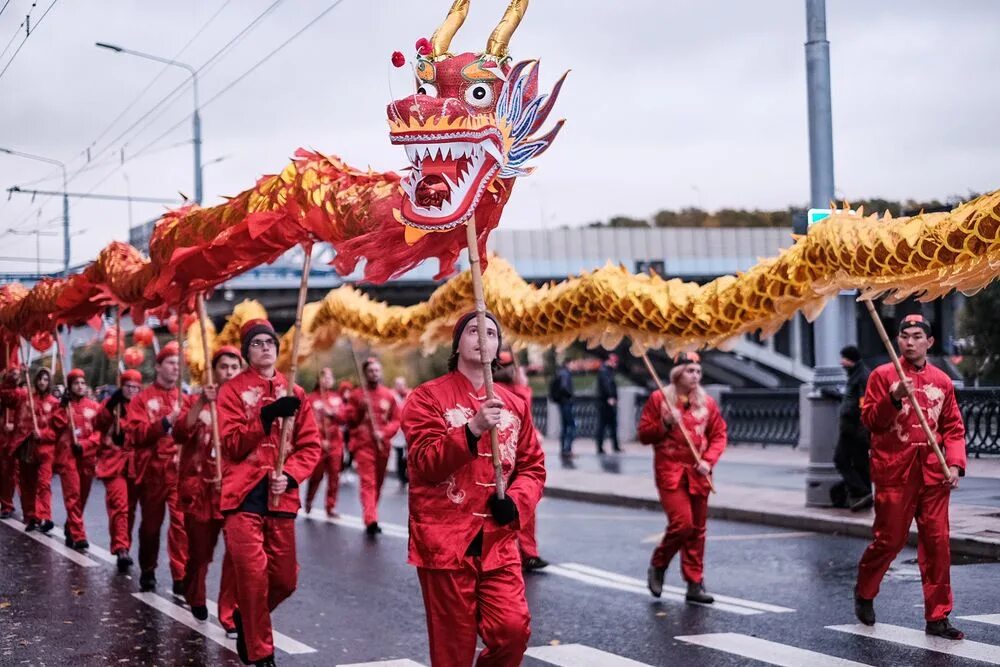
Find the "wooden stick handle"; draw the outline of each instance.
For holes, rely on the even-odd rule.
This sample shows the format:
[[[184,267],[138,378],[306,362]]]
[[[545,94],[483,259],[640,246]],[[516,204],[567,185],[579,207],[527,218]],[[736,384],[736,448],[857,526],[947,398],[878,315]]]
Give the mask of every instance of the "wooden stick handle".
[[[208,340],[208,317],[203,295],[199,293],[196,298],[201,336],[202,340],[205,368],[206,385],[215,385],[214,372],[212,363],[210,346]],[[220,438],[216,402],[212,400],[209,404],[210,421],[212,442],[212,451],[215,463],[216,475],[212,481],[217,485],[221,484],[222,479]]]
[[[58,326],[55,330],[55,336],[58,354],[61,362],[66,393],[70,393],[70,384],[67,373],[67,364],[65,352]],[[66,407],[71,436],[71,441],[74,446],[79,447],[79,442],[76,432],[75,421],[72,405],[68,403]]]
[[[295,323],[295,331],[293,336],[290,368],[286,376],[289,395],[294,395],[295,380],[298,367],[298,358],[302,332],[302,317],[308,290],[308,282],[311,265],[312,253],[312,244],[310,243],[304,247],[303,264],[297,303]],[[275,470],[277,476],[282,475],[287,454],[294,431],[295,416],[283,420],[279,443],[278,458]],[[280,500],[280,496],[272,496],[271,501],[272,507],[278,507]]]
[[[690,451],[696,462],[700,464],[702,461],[702,457],[695,446],[691,437],[683,424],[682,416],[670,402],[667,397],[664,385],[659,377],[646,352],[642,352],[642,357],[648,371],[655,382],[664,399],[664,404],[667,405],[672,417],[679,428]],[[717,493],[710,473],[706,478],[709,484],[712,493]]]
[[[121,306],[119,305],[115,310],[116,344],[115,371],[115,383],[120,389],[122,385],[121,379],[122,369],[121,370],[124,343],[122,335],[121,322]],[[121,406],[115,408],[114,421],[114,431],[117,435],[121,433],[121,426],[120,422],[121,414]]]
[[[477,327],[486,394],[488,400],[493,400],[495,396],[492,372],[492,359],[488,358],[486,331],[486,311],[482,275],[481,262],[478,250],[478,243],[476,231],[475,215],[473,215],[466,224],[467,245],[473,288]],[[494,426],[490,431],[491,456],[494,468],[497,497],[502,500],[505,496],[505,482],[502,469],[497,430]]]
[[[25,356],[25,371],[26,387],[29,409],[32,418],[33,432],[36,438],[40,437],[40,433],[37,420],[34,401],[32,379],[30,375],[30,370],[32,346],[30,340],[27,341],[27,353]]]
[[[951,480],[951,473],[943,453],[939,446],[936,436],[931,429],[923,411],[912,391],[906,384],[906,376],[895,349],[890,340],[883,324],[872,301],[864,300],[865,304],[899,378],[905,389],[906,396],[913,408],[926,437],[941,465],[946,478]]]

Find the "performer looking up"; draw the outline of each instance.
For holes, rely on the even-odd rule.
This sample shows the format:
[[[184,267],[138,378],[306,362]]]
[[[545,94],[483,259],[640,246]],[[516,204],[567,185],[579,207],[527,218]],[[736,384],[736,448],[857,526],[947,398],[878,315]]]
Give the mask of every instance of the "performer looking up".
[[[534,430],[529,406],[503,385],[495,385],[496,399],[486,400],[477,323],[473,312],[462,317],[455,326],[448,374],[417,387],[406,401],[402,422],[408,446],[410,481],[409,504],[409,563],[416,566],[425,604],[432,665],[436,667],[466,667],[474,661],[478,634],[486,646],[475,663],[483,667],[520,665],[530,634],[530,621],[517,540],[518,529],[532,518],[545,481],[544,456]],[[498,499],[490,442],[490,427],[497,428],[506,496]],[[488,358],[497,359],[501,334],[496,318],[488,314],[486,336]]]
[[[237,608],[233,615],[239,656],[245,664],[274,665],[274,648],[270,613],[295,591],[297,580],[294,519],[300,505],[297,488],[312,472],[321,455],[318,431],[310,403],[300,386],[289,387],[286,378],[275,370],[280,340],[268,320],[257,319],[246,322],[241,331],[242,353],[250,366],[222,386],[218,396],[219,425],[222,443],[222,492],[220,507],[223,514],[226,548],[234,566]],[[282,474],[277,474],[281,434],[285,419],[295,419]]]
[[[903,385],[891,363],[879,366],[870,375],[862,409],[862,420],[871,433],[871,477],[875,487],[875,514],[872,543],[865,549],[859,564],[855,601],[856,616],[864,624],[873,625],[876,620],[873,603],[883,578],[892,562],[906,544],[911,524],[916,517],[919,544],[918,559],[923,587],[926,634],[956,640],[965,635],[950,624],[948,616],[953,607],[950,573],[949,503],[951,490],[957,487],[966,466],[965,428],[956,401],[953,382],[945,373],[929,363],[927,355],[934,342],[930,325],[920,314],[903,317],[897,338],[905,380]],[[947,478],[906,395],[908,387],[915,397],[944,455],[949,471]]]

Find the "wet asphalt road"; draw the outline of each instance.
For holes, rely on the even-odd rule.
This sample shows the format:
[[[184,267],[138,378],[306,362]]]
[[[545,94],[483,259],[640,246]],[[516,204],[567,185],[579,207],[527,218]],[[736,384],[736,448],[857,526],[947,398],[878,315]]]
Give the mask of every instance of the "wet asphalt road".
[[[712,592],[740,598],[727,606],[700,607],[669,599],[655,600],[644,591],[645,568],[665,519],[657,512],[548,499],[539,508],[539,540],[543,556],[557,566],[526,578],[533,619],[532,647],[558,645],[555,656],[574,643],[602,651],[594,665],[723,665],[766,664],[747,657],[682,641],[676,637],[731,633],[764,639],[772,662],[783,644],[870,665],[957,665],[985,663],[826,628],[854,624],[851,597],[857,560],[865,545],[864,540],[719,521],[710,521],[705,581]],[[85,515],[94,550],[80,564],[5,524],[0,533],[0,665],[239,665],[236,654],[203,634],[218,631],[215,618],[201,625],[171,599],[165,553],[160,562],[158,605],[198,628],[194,629],[135,597],[138,581],[120,574],[98,554],[108,545],[102,486],[96,483]],[[356,484],[348,480],[341,486],[342,525],[317,518],[298,519],[299,591],[275,613],[275,628],[309,653],[276,653],[281,665],[342,665],[394,659],[429,664],[421,599],[414,569],[406,564],[406,496],[390,478],[382,502],[382,521],[388,528],[376,543],[366,540],[360,528]],[[952,617],[970,640],[990,644],[978,655],[1000,662],[1000,626],[956,618],[968,615],[1000,614],[1000,563],[966,562],[952,567],[957,609]],[[914,549],[907,549],[893,567],[876,602],[881,627],[894,625],[923,631],[921,596]],[[575,652],[568,657],[528,658],[525,665],[584,664]],[[221,546],[209,579],[210,598],[217,593]],[[668,573],[667,584],[683,586],[675,564]],[[817,664],[814,657],[792,656],[787,664]],[[64,516],[57,491],[54,506],[57,524]],[[741,638],[720,638],[731,649]]]

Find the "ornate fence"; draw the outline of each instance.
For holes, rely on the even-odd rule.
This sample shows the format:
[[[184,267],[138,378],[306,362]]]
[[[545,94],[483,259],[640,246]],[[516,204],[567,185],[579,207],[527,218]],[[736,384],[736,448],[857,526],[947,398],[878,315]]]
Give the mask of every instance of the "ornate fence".
[[[743,443],[784,445],[797,446],[799,438],[799,425],[800,417],[798,389],[751,390],[742,389],[728,391],[722,395],[721,408],[728,430],[729,443]]]
[[[965,423],[967,434],[967,450],[970,455],[993,454],[1000,454],[1000,388],[964,388],[956,390],[956,397]]]

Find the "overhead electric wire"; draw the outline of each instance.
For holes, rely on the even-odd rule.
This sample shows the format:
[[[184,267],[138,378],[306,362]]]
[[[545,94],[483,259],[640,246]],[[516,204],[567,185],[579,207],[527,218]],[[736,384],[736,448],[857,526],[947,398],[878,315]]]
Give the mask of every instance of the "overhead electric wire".
[[[31,32],[26,34],[24,38],[12,55],[10,59],[0,72],[0,77],[1,79],[14,61],[29,38],[33,33],[37,31],[38,27],[58,1],[59,0],[53,0],[52,2],[45,11],[39,18]]]

